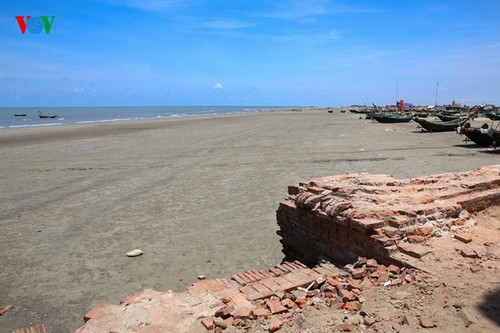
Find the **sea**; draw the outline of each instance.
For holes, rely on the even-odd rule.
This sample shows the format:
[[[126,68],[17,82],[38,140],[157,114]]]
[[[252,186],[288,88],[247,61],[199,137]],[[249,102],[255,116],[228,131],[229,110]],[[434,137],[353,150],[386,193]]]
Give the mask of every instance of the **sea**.
[[[257,112],[269,112],[289,108],[284,106],[146,106],[135,106],[133,107],[66,107],[44,108],[0,108],[0,129],[11,128],[22,128],[48,126],[58,126],[72,124],[82,124],[127,121],[153,119],[160,119],[180,117],[208,116],[213,115],[231,114]],[[50,116],[58,116],[55,118],[41,118],[39,114]]]

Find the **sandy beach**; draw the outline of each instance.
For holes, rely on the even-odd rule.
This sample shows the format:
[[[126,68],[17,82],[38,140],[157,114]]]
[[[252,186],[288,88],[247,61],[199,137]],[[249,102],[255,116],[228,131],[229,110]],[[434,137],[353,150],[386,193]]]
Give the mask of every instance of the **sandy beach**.
[[[0,331],[10,332],[16,328],[42,322],[51,333],[70,332],[83,324],[83,313],[102,301],[117,303],[123,297],[146,288],[182,290],[202,273],[210,277],[227,277],[238,271],[254,268],[267,268],[283,260],[274,213],[289,184],[318,177],[350,172],[387,173],[399,177],[410,177],[446,172],[463,171],[500,162],[500,151],[481,148],[466,142],[454,132],[438,133],[421,133],[414,122],[402,124],[379,124],[350,113],[329,113],[323,109],[298,112],[274,112],[68,126],[0,130],[0,193],[2,199],[0,203],[0,304],[13,304],[16,309],[0,319]],[[136,258],[128,258],[125,253],[139,247],[145,254]]]

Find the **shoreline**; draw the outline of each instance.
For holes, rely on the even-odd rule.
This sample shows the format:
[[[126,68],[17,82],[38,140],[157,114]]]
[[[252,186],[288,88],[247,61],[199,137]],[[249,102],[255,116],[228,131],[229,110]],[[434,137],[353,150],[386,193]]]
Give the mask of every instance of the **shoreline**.
[[[398,124],[373,123],[350,113],[327,113],[326,108],[299,112],[267,112],[147,121],[53,127],[0,131],[0,170],[4,176],[0,182],[0,222],[2,226],[0,272],[2,301],[16,306],[16,310],[0,318],[0,324],[9,329],[27,326],[32,322],[50,323],[50,332],[71,332],[82,324],[82,314],[103,300],[116,304],[123,297],[148,288],[159,290],[180,290],[196,280],[199,273],[210,277],[227,277],[236,272],[273,266],[283,259],[275,213],[288,185],[307,179],[351,172],[385,173],[405,178],[437,173],[463,171],[500,162],[500,152],[464,144],[456,133],[420,133],[414,123]],[[143,250],[145,255],[130,259],[124,254],[136,248]]]
[[[30,128],[37,128],[78,125],[109,123],[162,120],[181,118],[213,116],[237,114],[258,113],[264,112],[289,111],[294,109],[292,107],[264,106],[245,106],[241,107],[231,106],[206,106],[209,110],[199,110],[193,114],[191,108],[205,108],[205,106],[197,107],[192,106],[179,107],[179,112],[169,114],[168,112],[163,114],[147,114],[142,115],[136,114],[132,114],[123,118],[118,115],[110,116],[110,118],[81,120],[72,119],[67,123],[64,116],[48,120],[52,122],[39,123],[7,125],[0,125],[0,131],[7,129]],[[84,109],[89,110],[102,108],[103,109],[138,109],[142,107],[130,106],[132,107],[100,107],[96,108],[80,107],[61,107],[57,109],[64,110]],[[176,108],[175,106],[161,107],[144,107],[147,109],[160,109],[164,112],[166,108]],[[13,112],[16,108],[3,108],[2,112]],[[35,109],[39,110],[41,108],[18,108],[21,110]],[[234,111],[223,111],[224,108],[230,109],[234,108]],[[31,121],[39,119],[35,116]],[[187,109],[181,111],[182,107]],[[19,118],[25,121],[25,118]],[[218,109],[217,111],[213,109]]]

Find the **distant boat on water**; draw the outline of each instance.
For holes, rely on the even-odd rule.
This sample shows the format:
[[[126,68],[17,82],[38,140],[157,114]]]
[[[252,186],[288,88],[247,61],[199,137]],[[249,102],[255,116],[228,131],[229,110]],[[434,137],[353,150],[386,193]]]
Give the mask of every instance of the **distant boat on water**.
[[[14,116],[19,117],[23,117],[27,116],[27,113],[15,113]]]
[[[39,117],[42,118],[59,118],[59,116],[57,115],[47,115],[43,113],[40,110],[39,113]]]

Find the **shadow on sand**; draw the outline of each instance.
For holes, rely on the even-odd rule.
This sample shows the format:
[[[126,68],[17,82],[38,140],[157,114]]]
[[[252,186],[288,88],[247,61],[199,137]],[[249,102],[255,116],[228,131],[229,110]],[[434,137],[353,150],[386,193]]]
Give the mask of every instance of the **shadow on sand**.
[[[482,303],[478,305],[478,310],[486,317],[493,321],[496,325],[500,327],[500,288],[485,295],[485,297]]]

